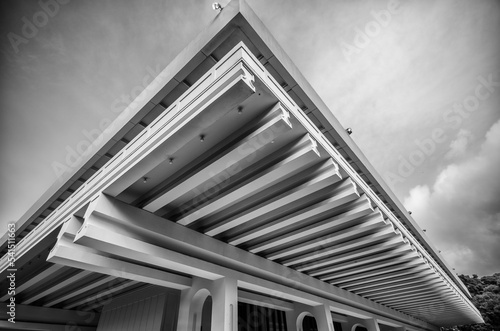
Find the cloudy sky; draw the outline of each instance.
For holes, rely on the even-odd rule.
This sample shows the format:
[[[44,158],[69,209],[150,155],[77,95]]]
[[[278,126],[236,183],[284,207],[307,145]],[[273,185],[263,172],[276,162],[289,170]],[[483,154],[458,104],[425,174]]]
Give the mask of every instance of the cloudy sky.
[[[351,136],[426,232],[429,239],[458,273],[485,275],[500,271],[500,39],[500,2],[492,0],[469,1],[465,0],[346,1],[246,0],[251,6],[343,125],[354,130]],[[8,222],[16,221],[57,178],[54,165],[61,162],[87,138],[87,134],[115,118],[126,105],[121,100],[141,89],[216,16],[208,0],[147,1],[59,1],[55,7],[54,0],[28,1],[9,1],[0,2],[0,108],[1,112],[0,131],[0,233],[5,232]]]

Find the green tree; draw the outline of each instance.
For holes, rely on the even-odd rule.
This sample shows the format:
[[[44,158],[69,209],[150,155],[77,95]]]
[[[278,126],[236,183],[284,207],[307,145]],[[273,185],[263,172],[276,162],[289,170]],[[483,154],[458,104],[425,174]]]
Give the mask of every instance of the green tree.
[[[468,331],[492,331],[490,330],[500,331],[500,273],[496,273],[490,276],[479,277],[473,273],[472,277],[468,275],[459,275],[459,277],[466,286],[471,294],[472,298],[471,300],[481,313],[485,322],[486,323],[457,326],[445,330],[452,331],[450,330]]]

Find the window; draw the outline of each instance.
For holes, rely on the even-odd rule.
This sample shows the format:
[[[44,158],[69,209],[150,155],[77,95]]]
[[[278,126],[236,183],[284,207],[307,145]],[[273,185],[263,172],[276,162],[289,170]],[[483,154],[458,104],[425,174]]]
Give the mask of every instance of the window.
[[[318,331],[318,329],[316,321],[314,317],[309,315],[307,316],[305,316],[302,323],[303,331]]]
[[[286,317],[284,311],[263,307],[246,303],[238,302],[238,331],[287,331],[286,326]]]

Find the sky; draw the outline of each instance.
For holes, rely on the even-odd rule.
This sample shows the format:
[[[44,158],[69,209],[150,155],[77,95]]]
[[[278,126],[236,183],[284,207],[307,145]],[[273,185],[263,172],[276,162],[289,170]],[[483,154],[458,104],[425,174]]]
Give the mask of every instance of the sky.
[[[392,0],[356,1],[309,0],[246,0],[298,67],[343,126],[353,128],[351,137],[404,204],[432,243],[456,273],[487,275],[500,271],[500,16],[500,2],[493,0]],[[63,164],[72,152],[84,146],[91,132],[106,127],[126,106],[125,99],[137,95],[217,14],[207,0],[147,1],[91,0],[87,1],[54,0],[23,1],[0,1],[0,233],[5,233],[8,223],[16,221],[58,178],[56,163]],[[219,2],[225,7],[227,0]]]

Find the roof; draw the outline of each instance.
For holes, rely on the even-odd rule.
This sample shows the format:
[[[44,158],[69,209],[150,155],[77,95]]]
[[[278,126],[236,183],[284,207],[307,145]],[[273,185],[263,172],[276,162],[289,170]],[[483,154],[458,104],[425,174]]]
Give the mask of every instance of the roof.
[[[138,136],[194,84],[211,67],[224,57],[228,51],[241,42],[287,94],[334,149],[331,153],[338,153],[346,163],[340,166],[360,189],[364,192],[385,217],[391,219],[392,224],[403,227],[398,230],[411,233],[408,237],[424,256],[431,266],[448,279],[454,288],[470,297],[466,288],[424,236],[425,235],[349,136],[330,110],[316,93],[259,19],[244,1],[232,0],[221,12],[208,28],[192,41],[133,103],[121,113],[112,125],[94,142],[93,151],[87,154],[73,170],[55,183],[21,218],[17,223],[17,238],[20,255],[25,254],[30,249],[28,242],[37,242],[60,227],[61,224],[49,224],[50,215],[56,211],[92,177],[99,173],[104,166]],[[4,235],[2,249],[6,252],[6,237]],[[147,210],[148,203],[138,202]],[[121,197],[125,200],[136,201],[131,197]],[[7,259],[3,256],[2,263]]]

